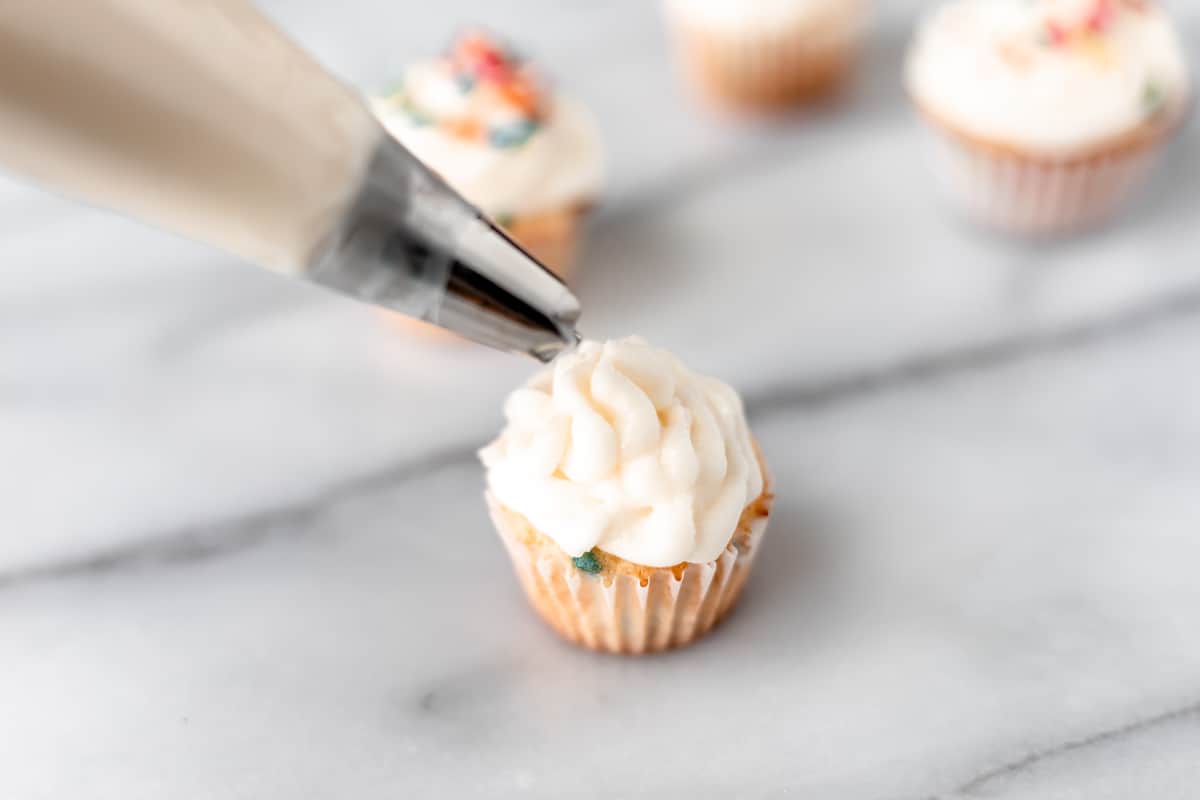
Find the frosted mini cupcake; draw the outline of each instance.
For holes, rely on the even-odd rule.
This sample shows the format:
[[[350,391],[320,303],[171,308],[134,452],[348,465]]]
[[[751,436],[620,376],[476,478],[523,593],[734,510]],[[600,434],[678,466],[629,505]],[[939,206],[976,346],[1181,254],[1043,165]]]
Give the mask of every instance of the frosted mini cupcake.
[[[505,407],[507,427],[480,455],[487,471],[487,504],[531,604],[557,632],[580,645],[613,652],[644,653],[684,645],[708,631],[735,603],[758,551],[773,497],[763,461],[747,428],[739,396],[724,383],[689,372],[673,355],[632,338],[604,343],[585,342],[512,394]]]
[[[479,33],[469,33],[459,38],[445,56],[412,66],[396,90],[375,100],[375,109],[391,133],[475,205],[503,226],[520,243],[546,265],[564,275],[573,260],[583,218],[601,189],[603,167],[599,137],[590,116],[575,102],[549,93],[521,58]]]
[[[842,84],[856,58],[863,28],[866,0],[665,0],[668,20],[674,30],[684,70],[703,94],[721,104],[754,108],[782,108],[810,98],[824,96]]]
[[[1161,10],[1149,0],[957,0],[933,12],[921,27],[908,57],[907,78],[909,92],[932,132],[935,167],[943,189],[973,217],[986,224],[1018,233],[1056,233],[1084,227],[1110,216],[1141,180],[1180,121],[1189,101],[1188,72],[1174,28]]]

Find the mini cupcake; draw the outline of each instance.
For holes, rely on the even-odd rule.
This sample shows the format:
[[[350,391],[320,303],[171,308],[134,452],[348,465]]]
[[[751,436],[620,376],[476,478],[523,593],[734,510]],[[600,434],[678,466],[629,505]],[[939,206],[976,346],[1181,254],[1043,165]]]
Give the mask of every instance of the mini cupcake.
[[[842,85],[857,57],[864,21],[866,0],[665,0],[668,21],[673,29],[684,70],[702,94],[722,105],[762,109],[778,109],[809,99],[826,96]]]
[[[735,604],[758,552],[773,498],[764,462],[748,430],[739,396],[724,383],[689,372],[673,355],[633,338],[602,343],[584,342],[511,395],[505,407],[507,426],[497,440],[480,452],[487,471],[487,505],[529,601],[545,621],[567,639],[592,649],[626,653],[645,653],[686,645],[712,628]]]
[[[1169,19],[1151,0],[957,0],[934,11],[920,28],[907,63],[908,90],[931,132],[935,167],[941,188],[973,218],[995,228],[1023,234],[1054,234],[1087,227],[1111,216],[1142,180],[1179,123],[1189,103],[1189,78],[1180,42]]]
[[[589,115],[575,102],[549,93],[523,59],[480,33],[463,34],[445,56],[412,66],[395,90],[374,100],[375,110],[391,133],[469,200],[502,226],[529,252],[561,275],[567,272],[575,255],[581,224],[601,188],[603,167],[598,133]]]

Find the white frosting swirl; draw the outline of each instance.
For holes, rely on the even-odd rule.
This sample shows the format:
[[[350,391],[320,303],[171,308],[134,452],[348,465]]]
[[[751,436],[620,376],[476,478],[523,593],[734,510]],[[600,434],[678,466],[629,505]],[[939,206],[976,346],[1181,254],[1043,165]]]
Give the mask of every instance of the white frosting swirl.
[[[645,566],[662,567],[684,562],[703,563],[713,560],[727,547],[745,507],[762,493],[763,478],[738,395],[724,383],[690,372],[672,355],[633,337],[604,343],[588,342],[564,356],[512,394],[504,407],[508,425],[498,439],[480,452],[491,493],[501,504],[519,513],[573,557],[595,548]]]
[[[841,17],[848,6],[857,14],[860,0],[665,0],[668,13],[689,24],[712,31],[778,31],[781,27],[815,23],[830,17]]]
[[[994,142],[1052,153],[1065,152],[1115,139],[1164,114],[1177,114],[1188,94],[1188,72],[1177,35],[1164,13],[1150,0],[957,0],[934,11],[920,28],[907,63],[907,84],[916,104],[943,123]]]
[[[550,211],[592,200],[599,193],[603,180],[603,162],[599,137],[594,120],[579,103],[557,96],[546,103],[545,117],[527,140],[517,146],[497,147],[485,140],[467,139],[449,132],[434,124],[423,124],[392,105],[388,98],[376,98],[374,108],[386,127],[405,146],[486,214],[501,219]],[[465,107],[470,99],[454,82],[454,78],[439,60],[415,65],[406,73],[406,93],[418,107],[436,120],[479,111]]]

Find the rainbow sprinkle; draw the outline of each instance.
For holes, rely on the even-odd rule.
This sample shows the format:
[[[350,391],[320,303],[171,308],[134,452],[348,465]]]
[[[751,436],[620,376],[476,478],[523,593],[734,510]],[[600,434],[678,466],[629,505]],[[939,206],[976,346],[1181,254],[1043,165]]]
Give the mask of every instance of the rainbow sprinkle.
[[[503,150],[524,145],[543,124],[545,113],[543,94],[534,75],[520,56],[483,33],[472,31],[459,36],[443,56],[440,63],[466,102],[467,111],[460,115],[435,119],[419,110],[405,85],[392,95],[390,102],[414,124],[422,126],[431,125],[456,138],[483,143]]]
[[[1166,95],[1162,87],[1155,81],[1151,79],[1147,81],[1143,88],[1142,97],[1142,106],[1147,116],[1155,116],[1166,106]]]
[[[1054,18],[1046,18],[1037,36],[1037,41],[1046,48],[1064,48],[1069,47],[1082,50],[1092,56],[1105,57],[1103,38],[1110,31],[1121,10],[1144,14],[1148,8],[1148,0],[1092,0],[1083,13],[1070,21]]]

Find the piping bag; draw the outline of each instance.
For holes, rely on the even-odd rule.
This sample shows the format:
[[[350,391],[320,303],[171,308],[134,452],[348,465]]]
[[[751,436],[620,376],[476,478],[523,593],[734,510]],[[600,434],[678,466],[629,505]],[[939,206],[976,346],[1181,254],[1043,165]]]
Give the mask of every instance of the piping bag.
[[[219,247],[254,263],[435,324],[480,343],[546,361],[577,342],[578,301],[561,282],[385,132],[360,95],[329,74],[244,0],[38,0],[0,4],[0,166],[59,192]]]

